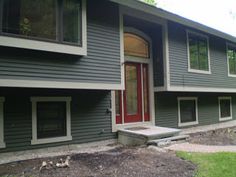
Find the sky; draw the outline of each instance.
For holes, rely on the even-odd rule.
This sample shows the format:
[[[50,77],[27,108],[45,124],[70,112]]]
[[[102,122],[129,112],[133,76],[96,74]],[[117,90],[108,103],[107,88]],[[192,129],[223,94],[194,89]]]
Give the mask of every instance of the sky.
[[[157,4],[157,7],[164,9],[171,12],[201,23],[208,26],[229,34],[236,37],[236,0],[156,0]]]

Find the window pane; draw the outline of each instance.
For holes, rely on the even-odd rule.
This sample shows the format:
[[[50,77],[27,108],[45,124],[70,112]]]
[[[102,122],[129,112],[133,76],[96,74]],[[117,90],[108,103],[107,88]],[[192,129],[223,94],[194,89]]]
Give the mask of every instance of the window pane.
[[[181,123],[185,123],[192,122],[196,121],[196,105],[195,100],[181,100],[180,103],[180,111]]]
[[[125,55],[134,56],[136,57],[149,58],[149,43],[144,39],[134,34],[129,33],[125,33],[124,36],[124,51]]]
[[[64,102],[38,102],[37,105],[37,138],[48,138],[57,137],[66,136],[66,103]]]
[[[221,118],[231,117],[231,113],[230,108],[231,110],[230,105],[230,100],[228,99],[223,99],[225,100],[220,100],[220,104]]]
[[[138,101],[137,82],[137,67],[135,66],[131,66],[127,65],[126,68],[126,98],[127,110],[127,114],[132,115],[137,114],[138,110]]]
[[[8,33],[40,38],[52,39],[55,40],[56,38],[56,1],[54,0],[4,0],[3,15],[3,32]]]
[[[236,49],[234,50],[235,49],[231,49],[229,48],[227,52],[229,64],[229,70],[230,74],[236,74]]]
[[[115,91],[115,95],[116,107],[116,115],[120,115],[121,110],[120,112],[121,109],[120,108],[120,103],[121,99],[120,101],[121,96],[120,98],[121,94],[120,96],[121,92],[122,91]]]
[[[190,67],[191,69],[195,69],[200,70],[207,71],[209,70],[208,57],[208,52],[207,39],[203,37],[198,36],[193,34],[189,34],[189,45],[190,63]]]
[[[199,64],[198,63],[198,48],[197,41],[195,39],[191,39],[190,37],[189,41],[190,59],[190,65],[191,69],[198,69]]]
[[[199,68],[200,70],[204,70],[207,71],[208,69],[208,55],[207,44],[206,40],[200,40],[199,43],[199,55],[198,53],[199,57]]]
[[[81,5],[79,0],[64,0],[63,9],[63,40],[66,42],[75,43],[79,43],[80,45],[81,39]]]
[[[149,101],[148,96],[148,72],[147,65],[144,65],[143,70],[143,89],[144,105],[144,113],[148,113],[149,112],[148,103],[148,99]]]

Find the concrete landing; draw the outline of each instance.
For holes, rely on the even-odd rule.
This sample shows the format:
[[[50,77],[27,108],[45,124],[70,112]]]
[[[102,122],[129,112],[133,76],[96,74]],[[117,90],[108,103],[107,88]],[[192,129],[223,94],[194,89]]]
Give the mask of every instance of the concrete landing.
[[[166,138],[178,135],[179,134],[181,130],[172,128],[159,127],[155,126],[136,126],[138,127],[126,128],[122,128],[118,130],[118,142],[124,145],[142,145],[147,143],[148,141],[156,139]]]

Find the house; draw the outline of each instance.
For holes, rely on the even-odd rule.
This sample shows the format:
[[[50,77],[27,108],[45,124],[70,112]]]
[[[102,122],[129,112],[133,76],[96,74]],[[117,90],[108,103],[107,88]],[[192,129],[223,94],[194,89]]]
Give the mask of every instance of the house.
[[[236,119],[236,38],[216,30],[168,12],[135,0],[72,0],[68,1],[60,0],[26,1],[20,0],[2,0],[0,6],[0,112],[0,152],[25,150],[71,144],[83,143],[116,138],[118,129],[123,127],[149,125],[179,128],[217,123]]]

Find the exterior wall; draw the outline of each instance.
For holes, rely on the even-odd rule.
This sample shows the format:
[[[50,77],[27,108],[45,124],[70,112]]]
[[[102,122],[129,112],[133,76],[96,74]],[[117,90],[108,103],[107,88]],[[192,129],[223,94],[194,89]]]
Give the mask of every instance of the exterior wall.
[[[236,94],[228,94],[206,93],[170,93],[164,92],[162,93],[155,93],[155,101],[156,121],[156,125],[158,126],[171,127],[177,128],[178,126],[178,104],[177,97],[197,97],[198,99],[198,118],[199,124],[195,126],[202,125],[207,125],[217,123],[219,123],[219,108],[218,97],[221,96],[231,96],[232,98],[232,115],[233,119],[236,119]]]
[[[117,5],[107,1],[102,0],[98,2],[99,1],[87,0],[87,36],[88,50],[87,48],[88,55],[84,57],[46,52],[12,48],[0,47],[0,79],[12,79],[50,81],[57,81],[92,83],[121,84],[120,49],[119,18],[119,10]]]
[[[110,91],[103,91],[61,90],[35,89],[1,88],[0,90],[1,96],[5,97],[4,108],[4,135],[6,146],[4,149],[0,149],[0,152],[13,151],[23,150],[30,149],[60,145],[72,144],[77,143],[83,143],[108,139],[115,138],[116,134],[112,133],[111,122],[111,113],[107,113],[107,109],[111,107],[111,95]],[[72,99],[71,104],[71,132],[73,140],[66,142],[36,145],[31,145],[32,133],[32,121],[31,104],[30,97],[33,96],[71,96]]]
[[[170,79],[170,85],[173,86],[209,87],[216,88],[236,88],[236,77],[228,77],[227,55],[226,52],[226,40],[210,35],[209,36],[210,60],[211,70],[211,74],[206,74],[194,73],[188,72],[188,63],[187,48],[186,29],[189,29],[179,24],[172,22],[168,22],[169,34],[169,57]]]

